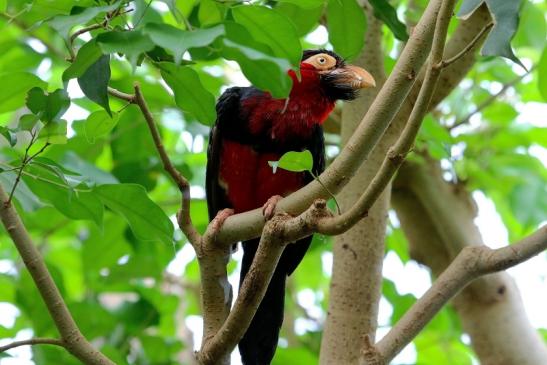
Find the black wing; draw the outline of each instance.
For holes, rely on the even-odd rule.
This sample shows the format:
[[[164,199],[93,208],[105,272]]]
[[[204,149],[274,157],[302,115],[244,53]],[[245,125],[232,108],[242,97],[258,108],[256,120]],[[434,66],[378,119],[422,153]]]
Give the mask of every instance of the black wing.
[[[222,142],[225,136],[226,125],[229,125],[231,121],[237,122],[240,113],[239,108],[241,96],[241,88],[235,87],[226,90],[219,99],[216,106],[217,114],[217,119],[210,132],[207,154],[206,181],[206,193],[209,218],[211,221],[220,210],[231,207],[227,197],[226,192],[219,184],[220,160],[222,146]]]

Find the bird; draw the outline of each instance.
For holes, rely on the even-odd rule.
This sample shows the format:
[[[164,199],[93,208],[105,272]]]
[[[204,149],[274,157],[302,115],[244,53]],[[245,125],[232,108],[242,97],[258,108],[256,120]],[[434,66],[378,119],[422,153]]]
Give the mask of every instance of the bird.
[[[269,93],[254,87],[230,87],[221,95],[216,105],[217,119],[210,132],[207,154],[206,181],[206,195],[210,221],[222,214],[221,221],[231,214],[261,208],[266,221],[274,215],[276,205],[279,200],[309,183],[313,178],[309,172],[293,172],[281,169],[273,170],[267,161],[277,161],[285,152],[309,150],[313,157],[312,173],[317,176],[325,169],[325,149],[322,125],[335,106],[337,100],[349,101],[356,98],[359,90],[376,86],[371,74],[362,68],[346,63],[344,59],[331,50],[304,50],[299,67],[300,78],[294,70],[287,71],[293,82],[288,98],[283,99],[275,98]],[[294,271],[303,258],[312,240],[310,236],[286,247],[283,252],[260,305],[238,347],[244,365],[267,365],[272,361],[277,345],[283,318],[286,277]],[[250,268],[259,243],[259,238],[242,242],[243,256],[240,277],[240,287]]]

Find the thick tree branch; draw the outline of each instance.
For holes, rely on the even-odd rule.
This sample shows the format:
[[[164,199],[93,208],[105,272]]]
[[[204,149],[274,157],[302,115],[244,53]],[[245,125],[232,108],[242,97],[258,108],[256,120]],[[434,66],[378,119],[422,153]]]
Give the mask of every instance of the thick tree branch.
[[[198,356],[200,363],[205,365],[218,363],[218,359],[229,355],[243,336],[251,322],[265,293],[286,244],[297,241],[313,233],[317,226],[317,222],[324,217],[331,214],[327,211],[325,200],[317,200],[310,208],[297,217],[291,217],[287,215],[277,215],[265,224],[258,249],[250,269],[244,280],[234,306],[222,326],[212,338],[206,339]]]
[[[430,102],[440,75],[441,67],[437,66],[442,64],[444,46],[446,39],[447,30],[455,0],[445,0],[441,8],[436,25],[429,66],[426,72],[425,80],[421,88],[407,123],[398,140],[388,153],[376,175],[358,201],[347,211],[336,217],[326,219],[318,225],[318,232],[330,235],[335,235],[345,232],[359,220],[366,216],[369,209],[383,191],[401,164],[413,145],[422,122],[429,109]]]
[[[485,246],[468,246],[459,253],[456,258],[440,276],[431,287],[409,310],[390,331],[375,347],[386,364],[411,341],[446,303],[468,284],[479,276],[507,269],[525,261],[547,249],[547,226],[543,226],[531,235],[512,245],[502,248],[493,250]]]
[[[11,343],[0,347],[0,353],[4,352],[17,347],[29,345],[39,345],[43,344],[60,346],[61,347],[66,347],[63,341],[59,339],[49,338],[32,338],[30,339],[18,341],[15,341]]]
[[[108,358],[94,348],[81,333],[67,307],[59,291],[48,270],[40,253],[32,241],[18,214],[11,203],[7,203],[8,197],[0,185],[0,217],[4,226],[15,245],[24,262],[46,305],[51,317],[59,332],[66,349],[83,363],[93,365],[115,365]]]
[[[407,163],[400,171],[396,183],[393,203],[410,247],[410,253],[413,258],[431,268],[433,276],[439,277],[462,249],[470,245],[484,245],[479,231],[474,222],[476,207],[470,194],[462,184],[451,184],[443,180],[441,168],[435,160],[424,164]],[[547,362],[547,349],[543,341],[528,319],[520,295],[514,281],[507,273],[501,272],[477,278],[453,299],[452,304],[460,316],[464,332],[469,334],[473,348],[482,364],[488,365],[511,364],[533,365]]]

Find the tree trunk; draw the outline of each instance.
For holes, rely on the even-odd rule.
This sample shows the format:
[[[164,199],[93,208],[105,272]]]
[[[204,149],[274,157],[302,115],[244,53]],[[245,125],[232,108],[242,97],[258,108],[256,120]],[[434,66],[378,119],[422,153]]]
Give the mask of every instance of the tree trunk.
[[[321,347],[320,364],[356,364],[359,359],[363,335],[367,334],[374,338],[377,326],[378,307],[381,293],[382,268],[387,210],[389,206],[389,187],[377,201],[366,218],[345,233],[336,237],[333,249],[334,260],[330,291],[330,300]],[[362,96],[353,102],[344,104],[342,112],[342,125],[341,130],[342,144],[346,143],[374,99],[378,90],[385,81],[383,58],[381,24],[367,8],[368,29],[365,37],[366,51],[353,63],[367,69],[376,78],[377,89],[364,92]],[[342,210],[347,209],[353,205],[374,176],[390,146],[397,136],[389,129],[385,135],[351,181],[337,198]]]

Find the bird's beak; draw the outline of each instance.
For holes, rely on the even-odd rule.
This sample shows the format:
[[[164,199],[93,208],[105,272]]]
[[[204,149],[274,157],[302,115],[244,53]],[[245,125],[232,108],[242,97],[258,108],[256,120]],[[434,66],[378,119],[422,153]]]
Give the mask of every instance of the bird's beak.
[[[338,86],[349,87],[355,90],[359,89],[376,87],[375,81],[371,74],[364,69],[360,67],[352,65],[345,65],[344,67],[338,68],[328,72],[334,79],[334,84]]]

